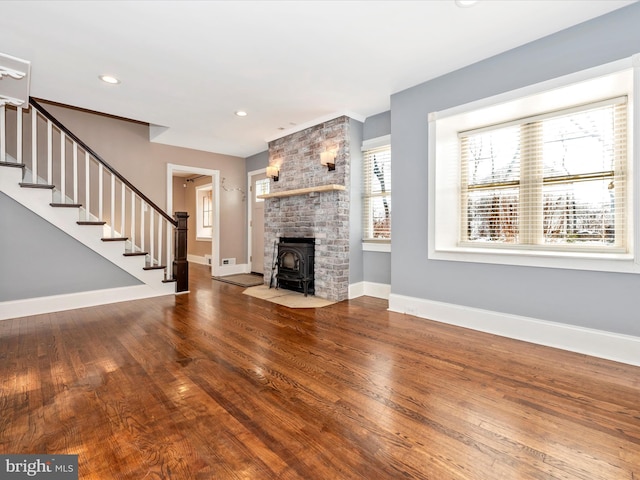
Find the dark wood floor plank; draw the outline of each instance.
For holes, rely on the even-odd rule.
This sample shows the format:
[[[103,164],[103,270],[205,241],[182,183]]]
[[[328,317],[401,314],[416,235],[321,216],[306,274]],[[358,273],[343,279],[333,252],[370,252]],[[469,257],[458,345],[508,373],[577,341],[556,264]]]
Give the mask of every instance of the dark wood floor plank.
[[[387,311],[386,301],[365,296],[320,309],[291,309],[241,294],[244,288],[211,280],[207,266],[190,265],[190,294],[0,321],[0,453],[78,453],[81,478],[85,480],[124,479],[390,479],[403,478],[447,480],[515,479],[640,480],[640,368],[489,335]]]

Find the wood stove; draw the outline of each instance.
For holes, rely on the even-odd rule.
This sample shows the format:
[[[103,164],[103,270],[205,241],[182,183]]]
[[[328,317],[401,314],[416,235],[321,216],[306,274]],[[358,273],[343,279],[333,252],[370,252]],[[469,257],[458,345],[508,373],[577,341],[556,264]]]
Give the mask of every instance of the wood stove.
[[[305,297],[309,294],[314,294],[314,256],[315,238],[294,238],[282,237],[278,243],[277,260],[277,287],[288,289],[304,293]]]

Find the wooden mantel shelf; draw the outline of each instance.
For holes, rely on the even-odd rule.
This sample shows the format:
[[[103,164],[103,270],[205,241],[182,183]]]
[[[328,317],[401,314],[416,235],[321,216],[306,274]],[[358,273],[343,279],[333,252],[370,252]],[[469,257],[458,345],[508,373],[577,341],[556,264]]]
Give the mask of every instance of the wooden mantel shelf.
[[[258,195],[258,198],[264,199],[273,198],[287,197],[307,194],[310,193],[315,193],[335,191],[343,191],[347,188],[343,185],[332,184],[326,185],[311,187],[289,190],[276,192],[262,195]]]

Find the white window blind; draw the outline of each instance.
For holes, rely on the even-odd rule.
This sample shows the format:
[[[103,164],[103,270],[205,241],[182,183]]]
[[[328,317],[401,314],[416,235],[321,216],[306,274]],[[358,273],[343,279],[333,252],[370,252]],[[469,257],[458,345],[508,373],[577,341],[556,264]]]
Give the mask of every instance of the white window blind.
[[[461,158],[461,213],[460,244],[516,248],[532,248],[566,250],[626,251],[627,225],[626,199],[627,183],[627,98],[619,97],[565,110],[553,112],[459,134]]]
[[[389,241],[391,237],[391,150],[389,145],[370,149],[364,151],[363,200],[363,241]]]

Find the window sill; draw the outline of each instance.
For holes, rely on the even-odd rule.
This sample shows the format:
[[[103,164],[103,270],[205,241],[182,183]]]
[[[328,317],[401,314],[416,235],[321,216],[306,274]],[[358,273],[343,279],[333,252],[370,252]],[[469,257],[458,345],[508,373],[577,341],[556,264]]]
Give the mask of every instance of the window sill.
[[[380,242],[366,242],[366,241],[362,243],[362,247],[363,251],[390,253],[391,251],[391,242],[378,243]]]
[[[461,247],[449,249],[430,250],[428,258],[432,260],[457,261],[462,262],[534,267],[597,271],[621,273],[640,273],[640,266],[636,263],[632,254],[611,253],[607,254],[582,252],[576,252],[508,250],[502,249],[498,252],[494,249],[470,248]]]

